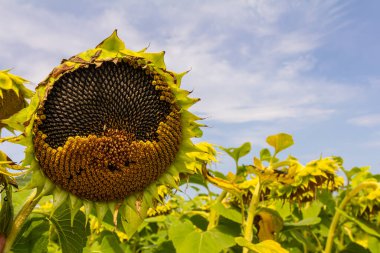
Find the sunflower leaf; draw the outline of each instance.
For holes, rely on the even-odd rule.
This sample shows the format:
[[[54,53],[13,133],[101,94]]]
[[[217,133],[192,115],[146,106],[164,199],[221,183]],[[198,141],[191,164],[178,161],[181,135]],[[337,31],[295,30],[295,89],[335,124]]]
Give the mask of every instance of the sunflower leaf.
[[[300,226],[310,226],[318,224],[321,222],[321,218],[319,217],[309,217],[311,218],[306,218],[297,222],[294,222],[284,223],[285,226],[299,227]]]
[[[265,148],[261,150],[260,153],[260,159],[261,161],[265,161],[269,162],[272,158],[271,151],[270,153],[269,149]]]
[[[177,221],[170,227],[169,232],[169,237],[172,241],[175,248],[177,252],[186,253],[200,253],[205,252],[214,253],[218,253],[224,249],[231,247],[235,244],[233,236],[224,233],[220,231],[216,228],[206,231],[200,231],[188,220],[184,221],[186,222]]]
[[[292,136],[288,134],[284,133],[278,133],[280,134],[273,135],[268,137],[266,141],[267,141],[267,143],[275,149],[275,154],[276,154],[285,149],[293,145],[294,143]]]
[[[126,204],[124,208],[123,206],[122,217],[123,215],[122,221],[122,225],[126,234],[128,238],[130,238],[135,234],[139,227],[143,222],[144,221],[144,217],[143,217],[137,213],[134,209],[127,205]]]
[[[338,208],[336,208],[337,213],[338,212],[346,218],[351,221],[355,223],[364,231],[368,234],[374,236],[378,238],[380,238],[380,232],[379,228],[374,226],[374,225],[369,223],[369,222],[364,220],[360,220],[349,215],[345,212],[342,210]]]
[[[222,216],[237,223],[242,223],[242,217],[241,212],[240,212],[236,209],[232,208],[228,208],[223,205],[222,203],[218,202],[212,206],[211,209],[215,210]]]
[[[251,150],[251,143],[247,142],[245,143],[243,143],[240,147],[236,148],[225,148],[220,146],[220,150],[221,149],[224,151],[235,160],[236,163],[238,163],[239,159],[244,156],[248,154]]]
[[[61,205],[54,213],[51,218],[49,218],[52,223],[55,227],[57,232],[62,250],[62,253],[80,253],[86,244],[88,231],[89,227],[86,227],[86,221],[85,216],[82,212],[78,212],[75,217],[72,227],[71,225],[71,216],[70,209],[68,205]]]
[[[12,247],[12,252],[19,253],[42,253],[46,252],[48,244],[49,238],[49,223],[46,217],[35,216],[31,216],[24,224],[20,231],[18,236]]]

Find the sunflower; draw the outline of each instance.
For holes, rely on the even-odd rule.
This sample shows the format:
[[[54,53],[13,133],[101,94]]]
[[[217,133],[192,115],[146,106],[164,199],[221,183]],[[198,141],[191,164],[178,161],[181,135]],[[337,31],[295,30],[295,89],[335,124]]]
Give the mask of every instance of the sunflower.
[[[189,107],[200,99],[189,98],[190,92],[180,88],[181,79],[187,72],[178,74],[166,69],[164,61],[164,52],[149,53],[144,49],[137,52],[127,49],[114,30],[113,34],[94,48],[62,61],[36,89],[36,93],[27,109],[20,113],[17,119],[24,118],[25,141],[27,146],[25,163],[30,163],[33,174],[29,187],[37,188],[38,196],[53,195],[53,211],[67,201],[71,206],[73,217],[82,206],[87,216],[95,209],[100,220],[108,210],[115,214],[120,213],[125,220],[134,217],[144,218],[149,208],[162,200],[161,187],[177,188],[180,174],[191,174],[196,172],[207,159],[203,159],[204,148],[192,143],[191,138],[202,136],[201,125],[195,121],[201,119],[188,111]]]
[[[6,124],[1,121],[4,120],[16,113],[22,109],[28,104],[26,100],[32,96],[32,92],[23,85],[28,82],[28,81],[20,77],[10,73],[10,70],[0,70],[0,131],[3,127],[7,127],[9,130],[13,130],[12,128],[8,128]]]

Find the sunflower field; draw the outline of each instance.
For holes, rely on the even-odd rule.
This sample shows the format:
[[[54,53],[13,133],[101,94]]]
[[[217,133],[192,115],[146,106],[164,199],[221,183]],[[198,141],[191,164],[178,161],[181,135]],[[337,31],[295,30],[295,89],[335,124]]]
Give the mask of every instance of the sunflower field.
[[[304,164],[292,155],[286,155],[286,149],[294,144],[292,136],[283,132],[266,137],[267,148],[252,151],[251,144],[247,142],[236,148],[228,148],[196,140],[206,128],[199,117],[191,112],[190,107],[200,99],[191,97],[191,92],[181,88],[181,79],[188,72],[176,73],[166,69],[163,52],[151,53],[145,49],[136,52],[128,49],[115,32],[94,48],[63,60],[32,92],[24,86],[28,81],[5,70],[0,71],[0,131],[6,129],[7,136],[1,135],[0,143],[7,142],[23,146],[26,153],[21,164],[12,161],[5,150],[0,152],[0,252],[29,253],[58,252],[66,253],[93,252],[220,253],[246,252],[268,253],[339,252],[380,253],[380,175],[373,175],[367,167],[345,168],[341,157],[319,157]],[[221,153],[228,155],[235,165],[226,175],[215,168]],[[249,164],[242,164],[241,158],[251,156]]]

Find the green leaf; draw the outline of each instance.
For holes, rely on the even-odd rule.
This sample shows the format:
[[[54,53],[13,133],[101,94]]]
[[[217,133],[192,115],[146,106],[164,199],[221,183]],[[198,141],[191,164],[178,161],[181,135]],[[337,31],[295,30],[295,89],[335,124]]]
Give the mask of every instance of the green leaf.
[[[129,206],[125,206],[123,212],[122,226],[123,226],[125,232],[129,239],[130,238],[131,238],[136,231],[138,230],[139,226],[143,223],[144,219],[133,209]]]
[[[17,238],[12,247],[12,251],[15,253],[46,253],[48,249],[47,249],[49,238],[49,227],[50,229],[49,223],[46,217],[33,216],[27,220],[24,224]]]
[[[204,231],[207,230],[208,222],[208,220],[201,215],[199,215],[195,214],[197,215],[192,215],[189,219],[196,227]]]
[[[271,158],[272,160],[271,151],[270,153],[269,149],[265,148],[261,150],[260,153],[260,159],[261,161],[265,161],[270,162]]]
[[[71,226],[71,215],[69,206],[65,204],[59,207],[49,219],[54,226],[57,232],[62,250],[62,253],[81,253],[86,244],[87,238],[87,229],[90,227],[86,227],[86,221],[84,213],[80,211],[77,213],[74,219],[73,226]]]
[[[305,236],[302,232],[303,232],[302,229],[293,229],[295,230],[291,230],[290,233],[295,239],[296,240],[300,243],[306,248],[308,252],[315,252],[317,251],[315,246],[312,243],[312,242],[309,237],[306,236],[306,239]]]
[[[220,216],[219,219],[218,224],[216,228],[220,231],[226,234],[232,235],[233,237],[240,236],[241,234],[241,223],[237,223],[226,218],[222,216]]]
[[[372,236],[368,236],[368,247],[371,253],[380,253],[380,240],[377,238]]]
[[[342,253],[359,253],[357,252],[364,253],[370,253],[372,252],[362,246],[354,242],[352,242],[348,244],[346,248],[339,252]]]
[[[317,193],[317,198],[320,202],[326,206],[326,211],[334,216],[335,210],[336,203],[334,198],[330,191],[326,189],[323,189],[323,190]]]
[[[195,226],[188,220],[183,221],[185,222],[180,222],[179,220],[175,220],[169,229],[168,234],[174,245],[177,250],[181,247],[187,235],[195,231]]]
[[[355,218],[349,215],[345,212],[342,210],[338,208],[336,208],[336,211],[349,220],[355,223],[364,231],[368,234],[374,236],[378,238],[380,238],[380,233],[379,228],[375,226],[369,222],[364,220],[358,219]]]
[[[3,191],[0,195],[1,199],[0,204],[1,202],[0,219],[0,234],[6,235],[7,237],[12,227],[14,215],[14,210],[12,196],[12,186],[5,183],[5,190],[3,187],[2,191]]]
[[[241,212],[233,208],[226,208],[222,203],[218,202],[212,206],[210,208],[216,210],[218,214],[224,217],[237,223],[242,223],[242,217]]]
[[[284,220],[291,215],[292,215],[292,210],[291,206],[289,202],[285,202],[278,200],[276,200],[274,205],[276,210],[283,220]]]
[[[284,226],[290,226],[294,227],[305,226],[310,226],[318,224],[321,222],[321,218],[319,217],[310,217],[312,218],[307,218],[297,222],[290,222],[284,223]]]
[[[224,151],[235,160],[236,163],[238,163],[239,159],[244,156],[248,154],[251,150],[251,144],[248,142],[244,143],[239,147],[237,148],[225,148],[220,146],[220,150],[221,149]]]
[[[111,235],[104,236],[101,245],[101,252],[104,253],[108,252],[113,253],[124,253],[124,251],[120,244],[120,242],[117,237],[115,234]]]
[[[235,238],[230,235],[225,234],[215,228],[208,231],[200,231],[193,226],[190,221],[186,220],[183,222],[178,221],[173,223],[169,230],[169,237],[172,241],[175,248],[177,252],[186,253],[202,253],[206,252],[211,253],[218,253],[222,250],[230,247],[235,244],[234,239]]]
[[[275,149],[275,154],[276,154],[285,149],[293,145],[294,143],[292,136],[288,134],[284,133],[281,133],[267,137],[267,143]]]
[[[189,176],[183,180],[181,180],[180,185],[187,184],[187,183],[191,183],[203,186],[204,187],[207,189],[208,189],[207,181],[205,179],[201,174],[194,174]]]
[[[307,206],[301,209],[302,213],[302,218],[304,219],[318,217],[320,212],[323,205],[321,202],[317,201],[313,201]]]
[[[281,245],[275,241],[271,240],[266,240],[257,244],[254,244],[246,240],[245,238],[241,237],[236,237],[235,240],[237,244],[243,247],[245,247],[255,252],[256,253],[286,253],[290,252],[280,246]]]
[[[172,242],[173,241],[165,241],[159,245],[158,246],[154,248],[153,253],[176,253],[176,251]]]
[[[86,246],[83,250],[84,253],[92,253],[96,252],[107,253],[130,253],[131,251],[128,244],[124,244],[120,242],[116,233],[105,230],[98,234],[94,233],[90,236],[94,239],[91,244]]]

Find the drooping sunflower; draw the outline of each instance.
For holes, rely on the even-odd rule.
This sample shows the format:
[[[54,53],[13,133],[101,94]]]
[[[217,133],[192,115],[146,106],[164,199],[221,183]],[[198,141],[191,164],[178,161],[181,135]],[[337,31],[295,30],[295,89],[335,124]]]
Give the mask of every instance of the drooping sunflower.
[[[23,85],[28,82],[28,81],[20,77],[10,73],[10,70],[0,70],[0,133],[2,128],[8,126],[1,121],[6,119],[19,111],[24,108],[28,104],[26,100],[32,96],[32,92]],[[9,130],[13,130],[10,127]]]
[[[30,162],[33,175],[30,186],[38,189],[39,196],[53,194],[53,211],[66,201],[70,204],[73,215],[83,206],[87,216],[94,206],[100,220],[109,209],[114,213],[120,212],[125,219],[131,218],[131,212],[135,217],[144,218],[149,207],[163,198],[159,187],[177,187],[180,173],[195,173],[204,161],[201,148],[191,142],[191,138],[201,136],[200,124],[195,121],[201,119],[188,111],[189,107],[199,100],[188,97],[190,92],[180,88],[181,80],[186,72],[178,74],[167,70],[164,61],[164,52],[148,53],[145,49],[138,52],[127,49],[114,30],[113,34],[94,48],[62,61],[36,89],[36,93],[28,109],[23,113],[27,123],[24,122],[26,141],[30,146],[27,150],[26,163]]]

